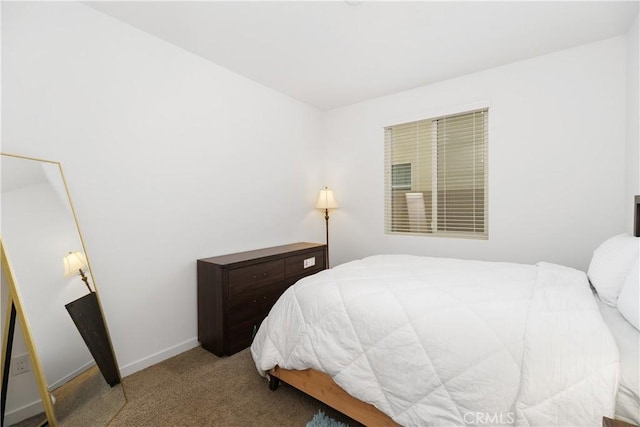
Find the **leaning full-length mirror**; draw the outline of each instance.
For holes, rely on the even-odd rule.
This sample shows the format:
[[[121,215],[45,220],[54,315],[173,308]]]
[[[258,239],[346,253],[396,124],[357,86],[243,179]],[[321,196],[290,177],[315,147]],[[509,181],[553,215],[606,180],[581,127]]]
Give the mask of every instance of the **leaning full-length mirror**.
[[[35,348],[34,355],[28,354],[21,332],[15,331],[9,367],[4,425],[39,425],[46,417],[36,382],[28,360],[37,360],[43,369],[47,391],[52,397],[55,418],[48,420],[50,425],[106,425],[126,402],[115,357],[107,331],[84,245],[68,193],[62,169],[59,163],[2,154],[0,167],[1,181],[1,210],[0,233],[14,273],[15,285],[28,327],[26,333],[30,334]],[[3,270],[2,307],[3,330],[8,319],[6,297],[10,293],[6,282],[7,272]]]

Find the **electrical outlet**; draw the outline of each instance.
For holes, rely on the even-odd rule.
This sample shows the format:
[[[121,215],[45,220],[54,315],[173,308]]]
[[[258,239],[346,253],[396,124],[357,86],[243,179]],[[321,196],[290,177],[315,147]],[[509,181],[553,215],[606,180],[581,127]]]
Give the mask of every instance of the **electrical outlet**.
[[[304,259],[303,263],[303,267],[305,268],[309,268],[310,267],[315,266],[315,257],[310,257],[312,258]]]
[[[14,376],[27,372],[31,371],[30,359],[28,354],[23,355],[12,358],[11,362],[12,372]]]

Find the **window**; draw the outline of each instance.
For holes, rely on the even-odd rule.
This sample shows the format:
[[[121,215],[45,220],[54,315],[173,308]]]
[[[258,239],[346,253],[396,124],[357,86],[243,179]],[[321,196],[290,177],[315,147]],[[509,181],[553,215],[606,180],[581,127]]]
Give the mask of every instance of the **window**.
[[[411,163],[402,163],[398,164],[391,164],[391,185],[392,189],[405,190],[410,190],[412,181],[411,180]]]
[[[385,127],[385,232],[392,233],[431,235],[484,239],[488,238],[487,225],[487,167],[488,109],[469,112]]]

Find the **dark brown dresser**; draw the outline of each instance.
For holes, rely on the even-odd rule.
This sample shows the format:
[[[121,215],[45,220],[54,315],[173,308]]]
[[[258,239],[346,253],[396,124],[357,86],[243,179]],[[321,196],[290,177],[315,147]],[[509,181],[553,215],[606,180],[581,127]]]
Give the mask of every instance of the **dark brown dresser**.
[[[249,346],[258,328],[276,301],[287,288],[303,277],[319,272],[325,268],[326,245],[302,242],[280,246],[202,259],[197,260],[198,339],[204,348],[219,356],[233,354]]]

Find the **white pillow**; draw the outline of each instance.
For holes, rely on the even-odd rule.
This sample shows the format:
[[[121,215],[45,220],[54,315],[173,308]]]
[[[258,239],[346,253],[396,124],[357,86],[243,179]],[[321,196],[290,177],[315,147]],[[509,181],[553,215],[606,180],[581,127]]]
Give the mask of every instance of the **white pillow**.
[[[627,274],[617,301],[617,306],[618,310],[636,329],[640,330],[640,261],[637,259]]]
[[[640,251],[640,239],[627,234],[622,234],[613,237],[601,244],[594,252],[588,270],[588,277],[603,302],[607,304],[615,307],[618,296],[621,290],[626,276],[635,260],[637,259]]]

